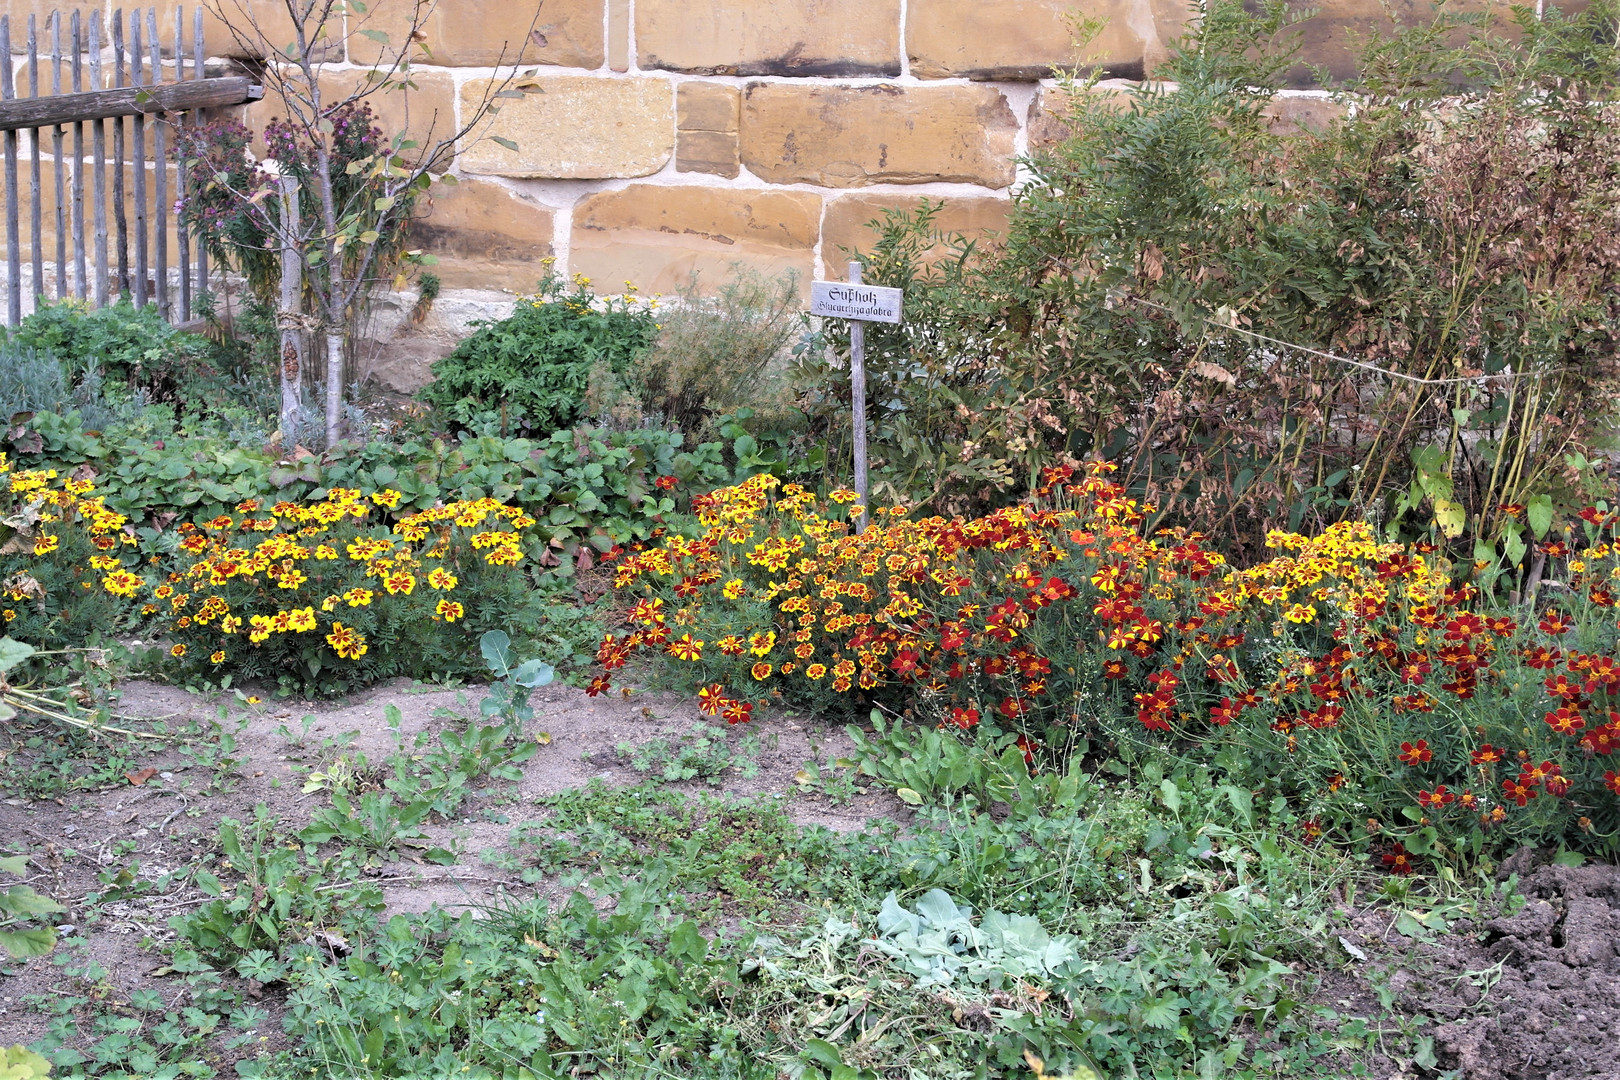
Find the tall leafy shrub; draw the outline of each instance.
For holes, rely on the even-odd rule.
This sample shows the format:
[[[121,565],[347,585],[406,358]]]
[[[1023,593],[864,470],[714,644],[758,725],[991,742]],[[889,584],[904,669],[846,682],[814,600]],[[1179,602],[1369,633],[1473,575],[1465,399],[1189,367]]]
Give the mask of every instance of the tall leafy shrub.
[[[1504,569],[1519,564],[1558,511],[1585,502],[1590,460],[1609,437],[1620,325],[1620,124],[1615,3],[1601,0],[1575,16],[1517,10],[1508,29],[1440,11],[1432,22],[1371,43],[1331,122],[1283,134],[1276,97],[1291,63],[1291,22],[1277,3],[1255,12],[1218,0],[1170,57],[1161,81],[1107,93],[1086,82],[1070,83],[1072,138],[1031,159],[1004,244],[991,254],[923,269],[926,222],[892,219],[871,260],[873,280],[906,287],[908,325],[867,335],[880,404],[875,461],[882,481],[952,508],[996,499],[1003,486],[1030,484],[1042,462],[1102,454],[1122,461],[1126,485],[1156,507],[1154,522],[1179,521],[1218,535],[1252,557],[1268,528],[1318,526],[1355,515],[1454,541],[1462,553]],[[839,419],[830,397],[817,413],[830,432]]]
[[[653,344],[658,330],[651,307],[628,299],[597,299],[585,278],[575,277],[572,285],[549,273],[536,296],[520,301],[511,317],[485,323],[432,369],[436,380],[421,392],[421,400],[445,410],[456,425],[464,428],[475,415],[498,409],[504,429],[543,433],[569,427],[581,419],[593,372],[600,367],[622,376],[634,360]]]

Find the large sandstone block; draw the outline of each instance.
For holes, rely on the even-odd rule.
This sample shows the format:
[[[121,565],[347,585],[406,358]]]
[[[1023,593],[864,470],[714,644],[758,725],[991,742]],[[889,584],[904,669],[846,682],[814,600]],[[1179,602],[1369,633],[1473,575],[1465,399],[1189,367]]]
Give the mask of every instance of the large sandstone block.
[[[1166,55],[1165,44],[1180,33],[1188,8],[1178,0],[909,0],[907,19],[907,50],[912,74],[927,79],[965,76],[971,79],[1036,80],[1051,76],[1053,69],[1100,65],[1112,77],[1141,78]],[[1076,42],[1076,19],[1095,18],[1105,21],[1100,34],[1082,49]]]
[[[1070,92],[1061,85],[1046,84],[1039,89],[1031,106],[1027,124],[1027,145],[1030,152],[1047,149],[1066,140],[1075,134],[1072,117],[1074,100]],[[1096,85],[1087,92],[1093,101],[1118,110],[1129,109],[1130,97],[1127,84],[1115,81]]]
[[[413,25],[418,26],[418,37],[407,53],[412,62],[455,67],[482,67],[516,63],[595,68],[603,64],[603,0],[473,0],[442,0],[419,16],[418,0],[374,0],[365,13],[351,16],[348,28],[348,59],[355,64],[391,64],[401,53]]]
[[[379,73],[366,69],[335,69],[328,67],[320,71],[320,86],[324,103],[338,102],[356,94],[373,111],[374,125],[381,130],[386,143],[401,134],[416,146],[404,150],[402,157],[417,162],[440,142],[451,140],[456,133],[453,77],[447,72],[419,71],[412,74],[408,84],[393,79],[393,85]],[[265,100],[246,110],[243,118],[255,137],[255,152],[263,152],[263,132],[270,121],[290,115],[285,101],[276,93],[276,81],[267,79]],[[296,92],[302,78],[287,68],[282,68],[291,92]],[[448,153],[435,165],[436,171],[448,168],[450,161]]]
[[[677,135],[676,166],[679,171],[709,173],[730,178],[739,174],[739,149],[740,91],[736,87],[724,84],[692,81],[680,84],[677,94]]]
[[[1014,179],[1013,148],[1018,124],[1001,93],[993,87],[960,85],[904,88],[889,85],[860,87],[751,82],[744,91],[740,147],[741,160],[755,174],[774,183],[800,182],[830,187],[851,187],[883,182],[904,183],[951,181],[1002,189]]]
[[[298,56],[298,26],[290,15],[285,0],[202,0],[204,13],[204,38],[207,56],[246,59],[261,59],[273,56]],[[342,14],[336,14],[321,23],[312,17],[303,26],[305,41],[313,46],[312,59],[327,61],[342,60]],[[189,43],[192,27],[188,10],[187,38]],[[173,26],[171,8],[167,24]]]
[[[607,178],[647,176],[666,165],[674,149],[674,92],[668,79],[558,75],[532,80],[520,97],[494,99],[500,111],[481,126],[459,160],[464,171],[518,177],[563,178]],[[462,111],[466,117],[493,88],[491,79],[471,80],[462,87]],[[516,143],[516,150],[499,144],[497,138]]]
[[[532,293],[545,272],[541,261],[553,255],[553,211],[531,203],[496,183],[467,180],[455,185],[435,184],[430,192],[424,214],[411,223],[410,244],[437,257],[439,263],[433,270],[446,288],[501,289],[521,293]]]
[[[672,187],[640,184],[587,197],[574,209],[570,270],[592,278],[600,292],[617,291],[628,280],[645,293],[673,293],[695,272],[718,284],[736,264],[771,276],[792,270],[807,294],[821,214],[821,198],[810,192]]]
[[[899,51],[900,0],[776,0],[772,3],[727,1],[695,4],[688,0],[637,0],[635,7],[636,41],[640,67],[704,74],[822,76],[899,75]]]
[[[1288,74],[1290,84],[1303,87],[1317,83],[1312,67],[1325,71],[1329,84],[1344,80],[1356,73],[1360,43],[1371,37],[1388,36],[1398,27],[1410,27],[1433,23],[1438,11],[1433,0],[1288,0],[1291,8],[1311,10],[1312,16],[1299,25],[1301,47],[1297,56],[1298,63]],[[1512,38],[1517,32],[1509,21],[1510,5],[1506,0],[1450,0],[1445,9],[1454,14],[1489,14],[1493,31]],[[1548,0],[1547,5],[1571,13],[1586,8],[1586,0]]]
[[[828,276],[842,278],[845,264],[855,252],[870,251],[880,235],[881,223],[889,211],[915,211],[923,200],[913,196],[888,194],[862,193],[838,197],[828,204],[823,220],[821,254]],[[931,231],[946,236],[960,234],[978,241],[981,247],[993,243],[1006,232],[1011,203],[1006,199],[987,197],[926,199],[931,206],[944,202],[931,220]],[[951,254],[950,245],[938,241],[923,254],[924,262],[933,262]]]

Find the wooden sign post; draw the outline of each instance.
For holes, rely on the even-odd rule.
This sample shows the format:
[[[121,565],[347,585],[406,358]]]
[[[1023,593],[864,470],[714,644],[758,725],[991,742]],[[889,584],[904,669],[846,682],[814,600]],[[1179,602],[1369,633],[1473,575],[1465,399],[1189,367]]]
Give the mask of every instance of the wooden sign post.
[[[850,327],[854,485],[863,511],[857,522],[857,531],[864,531],[868,520],[869,487],[867,453],[866,382],[864,347],[864,327],[866,322],[902,323],[903,289],[862,285],[862,263],[854,260],[848,264],[848,283],[828,282],[812,282],[811,315],[850,319]]]

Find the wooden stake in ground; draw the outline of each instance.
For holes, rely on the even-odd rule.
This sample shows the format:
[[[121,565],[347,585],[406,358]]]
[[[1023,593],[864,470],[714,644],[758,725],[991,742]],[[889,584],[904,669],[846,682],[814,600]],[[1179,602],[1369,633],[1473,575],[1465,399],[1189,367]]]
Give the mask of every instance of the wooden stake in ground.
[[[850,319],[851,380],[854,484],[862,511],[857,521],[857,531],[864,531],[869,518],[869,484],[867,450],[866,383],[864,332],[865,322],[882,322],[896,324],[902,323],[903,289],[863,285],[862,280],[862,263],[852,260],[848,265],[848,283],[812,282],[811,315]]]

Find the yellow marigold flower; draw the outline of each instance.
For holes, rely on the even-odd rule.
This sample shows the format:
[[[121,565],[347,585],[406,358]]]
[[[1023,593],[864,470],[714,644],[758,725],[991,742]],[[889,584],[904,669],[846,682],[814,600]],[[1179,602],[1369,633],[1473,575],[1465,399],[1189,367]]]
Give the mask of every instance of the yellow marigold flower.
[[[233,634],[242,627],[243,621],[240,617],[228,615],[221,619],[220,628],[221,632],[227,634]]]
[[[1315,606],[1296,603],[1284,613],[1284,618],[1299,625],[1314,620],[1317,613]]]
[[[393,509],[398,506],[402,498],[402,493],[392,489],[384,489],[371,494],[370,499],[376,505],[388,509]]]
[[[324,638],[341,659],[357,660],[368,651],[366,638],[352,628],[343,626],[340,622],[333,622],[331,632]]]
[[[95,555],[90,558],[89,563],[93,569],[102,570],[114,570],[120,566],[120,562],[117,558],[101,555]]]
[[[295,568],[284,568],[277,577],[277,587],[287,590],[295,590],[308,580],[307,575]]]
[[[320,544],[315,548],[314,557],[318,560],[335,560],[339,558],[339,555],[335,548],[328,544]]]
[[[826,665],[819,663],[814,663],[806,667],[805,671],[805,675],[812,680],[819,680],[825,676],[827,672]]]
[[[226,658],[226,653],[222,650],[218,650],[209,657],[210,662],[216,666],[224,662]]]
[[[491,551],[486,555],[485,560],[489,565],[508,566],[516,565],[523,557],[522,552],[510,546],[504,546]]]
[[[435,607],[436,615],[443,618],[445,622],[452,623],[463,617],[465,612],[463,605],[458,602],[441,599]]]
[[[385,575],[383,582],[386,591],[393,595],[412,595],[417,584],[415,575],[407,572],[396,572]]]
[[[105,590],[112,595],[130,598],[134,597],[138,591],[142,583],[141,579],[128,571],[117,570],[102,579],[102,584]]]
[[[771,664],[766,662],[756,662],[751,669],[751,674],[755,680],[763,681],[771,675],[773,669]]]
[[[329,595],[322,600],[321,609],[323,613],[330,613],[341,601],[341,597],[334,595]]]
[[[17,616],[16,610],[7,608],[3,612],[4,621],[8,623],[14,620]]]
[[[186,644],[174,644],[169,651],[171,656],[178,658],[183,657],[187,650]]]
[[[317,620],[312,606],[290,611],[288,621],[288,628],[295,632],[306,632],[317,628]]]
[[[43,555],[56,550],[59,546],[59,537],[54,535],[41,535],[35,539],[34,548],[34,555]]]
[[[373,599],[374,593],[369,589],[354,587],[343,594],[344,601],[351,607],[361,607],[369,605]]]
[[[763,657],[771,651],[777,639],[775,630],[753,634],[749,640],[749,649],[754,655]]]
[[[684,661],[695,662],[701,658],[702,650],[705,643],[701,640],[696,640],[688,633],[671,641],[665,649],[669,654]]]
[[[800,659],[807,659],[814,653],[814,646],[809,642],[805,642],[795,646],[793,651],[796,657]]]
[[[729,581],[723,586],[722,595],[729,600],[735,600],[739,599],[744,595],[745,589],[744,582],[739,578],[734,578]]]
[[[457,576],[441,567],[435,569],[428,574],[427,581],[431,588],[438,590],[452,590],[456,588],[459,582]]]

